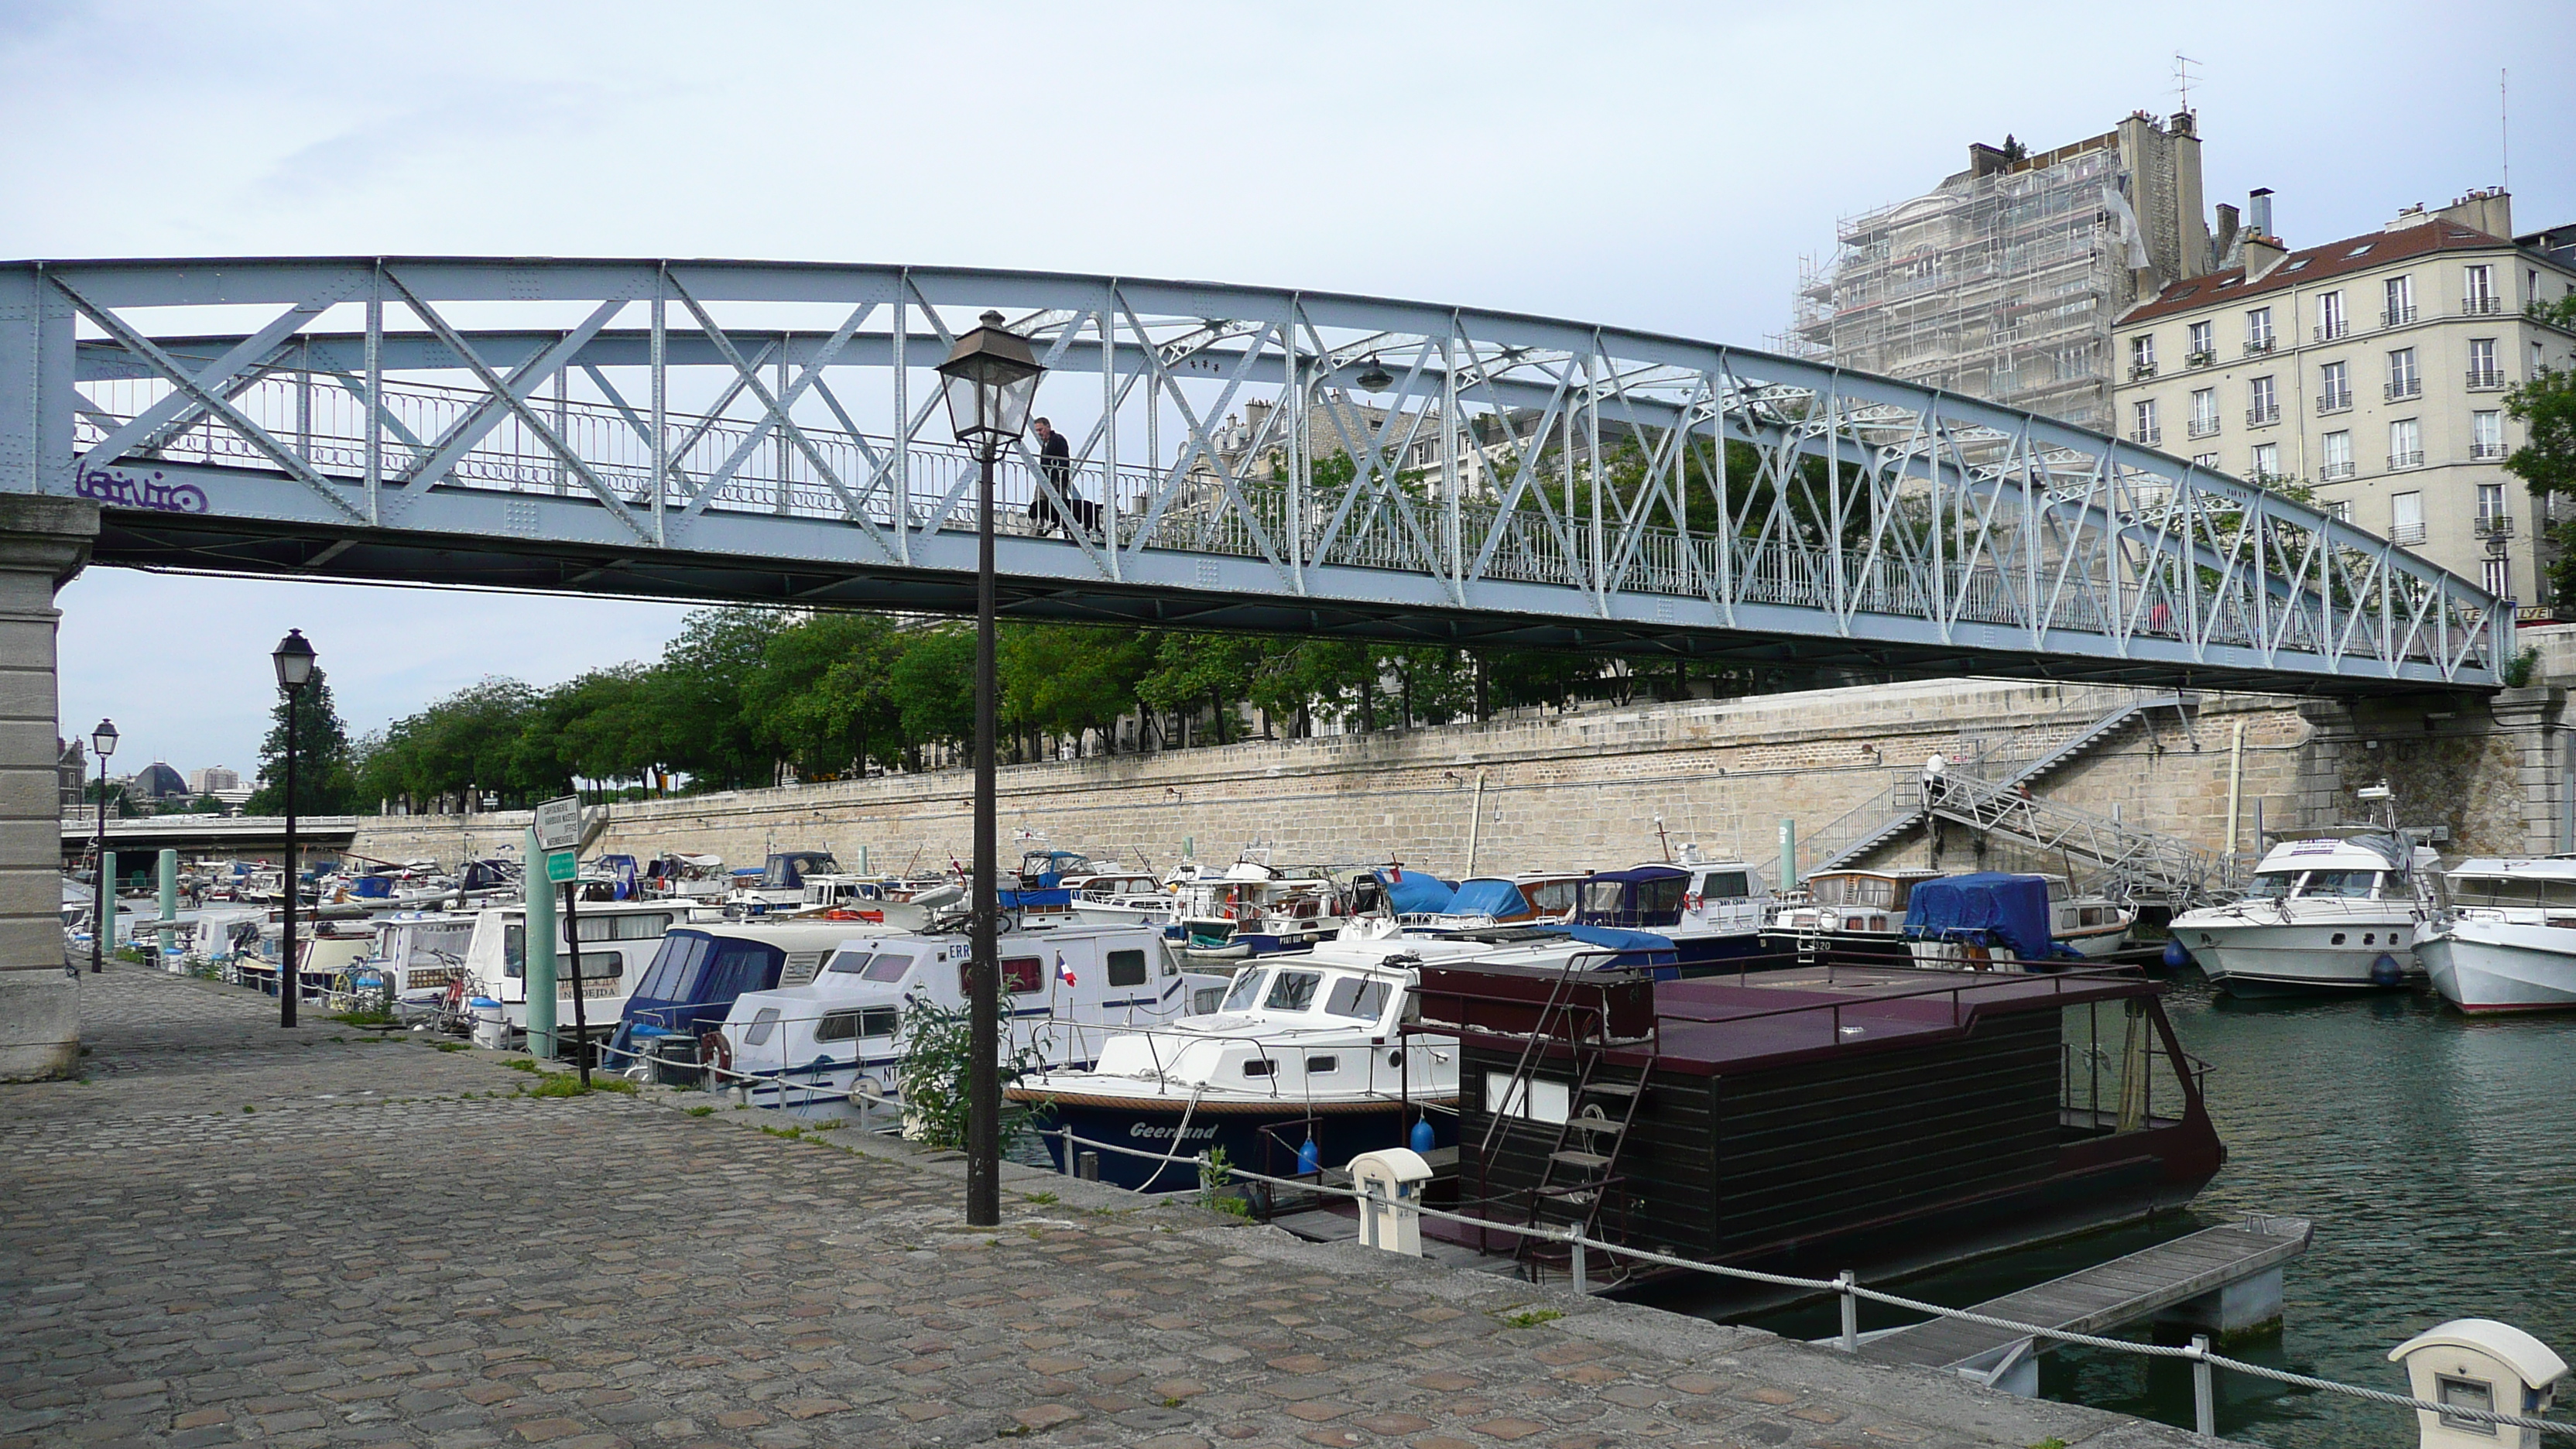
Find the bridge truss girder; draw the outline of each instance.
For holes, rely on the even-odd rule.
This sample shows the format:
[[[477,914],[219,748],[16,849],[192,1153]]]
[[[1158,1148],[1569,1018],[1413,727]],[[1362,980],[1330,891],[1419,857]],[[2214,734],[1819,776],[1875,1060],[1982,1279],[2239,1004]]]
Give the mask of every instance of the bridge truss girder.
[[[1075,455],[1060,479],[1025,449],[1003,466],[1010,532],[999,548],[1006,610],[1041,617],[1598,649],[1703,659],[2323,691],[2495,685],[2511,612],[2475,587],[2310,508],[2172,458],[2036,417],[1793,359],[1552,319],[1255,288],[981,271],[706,262],[373,260],[23,263],[0,267],[0,489],[92,496],[106,508],[98,559],[134,567],[953,613],[971,602],[971,467],[946,436],[930,369],[985,306],[1019,318],[1052,371],[1039,405],[1066,418]]]

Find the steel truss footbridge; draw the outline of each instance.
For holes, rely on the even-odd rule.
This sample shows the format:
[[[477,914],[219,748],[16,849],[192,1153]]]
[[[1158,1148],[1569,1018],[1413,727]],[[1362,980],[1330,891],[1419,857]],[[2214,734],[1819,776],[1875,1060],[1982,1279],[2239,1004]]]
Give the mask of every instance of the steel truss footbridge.
[[[0,263],[0,490],[92,499],[103,507],[98,562],[152,569],[931,612],[972,608],[973,461],[952,443],[932,369],[980,312],[997,308],[1050,368],[1037,402],[1070,441],[1070,463],[1049,471],[1026,443],[1001,468],[1000,593],[1009,615],[1829,666],[2330,692],[2495,685],[2511,618],[2487,592],[2314,509],[2160,453],[2016,411],[1802,360],[1636,330],[1449,306],[1232,285],[946,268],[713,261],[364,258]]]

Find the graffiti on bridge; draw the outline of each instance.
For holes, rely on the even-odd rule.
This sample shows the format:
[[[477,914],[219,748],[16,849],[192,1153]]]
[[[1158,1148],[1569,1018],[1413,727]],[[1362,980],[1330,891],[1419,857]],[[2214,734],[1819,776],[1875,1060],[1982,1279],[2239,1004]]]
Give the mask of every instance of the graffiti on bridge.
[[[177,513],[204,514],[209,506],[205,492],[194,484],[171,484],[127,478],[108,468],[81,468],[77,474],[76,495],[103,505]],[[157,470],[150,476],[157,481],[165,476]]]

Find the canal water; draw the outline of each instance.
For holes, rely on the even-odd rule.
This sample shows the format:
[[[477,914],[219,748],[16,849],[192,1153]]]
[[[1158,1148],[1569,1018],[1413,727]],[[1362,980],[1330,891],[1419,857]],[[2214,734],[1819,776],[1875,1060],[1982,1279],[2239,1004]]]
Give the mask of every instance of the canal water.
[[[2256,1212],[2305,1216],[2314,1222],[2314,1245],[2287,1270],[2283,1327],[2225,1346],[2234,1357],[2337,1381],[2403,1393],[2406,1379],[2386,1350],[2447,1318],[2486,1317],[2517,1325],[2576,1360],[2576,1015],[2469,1021],[2428,991],[2247,1003],[2213,992],[2194,970],[2180,974],[2167,1007],[2186,1049],[2210,1063],[2209,1104],[2230,1159],[2184,1217],[1912,1280],[1899,1290],[1926,1300],[1965,1306],[2186,1232]],[[2219,1432],[2276,1449],[2414,1445],[2415,1425],[2402,1410],[2220,1373]],[[2042,1360],[2042,1394],[2190,1427],[2194,1411],[2188,1366],[2105,1351],[2065,1350]],[[1753,1321],[1778,1331],[1816,1339],[1838,1331],[1838,1311],[1828,1303]],[[1863,1317],[1865,1329],[1908,1321],[1892,1312]]]

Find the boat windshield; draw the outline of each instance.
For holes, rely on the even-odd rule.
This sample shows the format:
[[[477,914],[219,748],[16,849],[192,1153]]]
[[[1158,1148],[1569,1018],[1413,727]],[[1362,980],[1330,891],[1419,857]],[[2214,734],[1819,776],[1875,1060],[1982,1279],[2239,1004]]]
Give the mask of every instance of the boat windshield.
[[[1329,1014],[1373,1022],[1381,1015],[1391,986],[1384,980],[1353,976],[1337,977],[1326,998],[1325,1011]]]
[[[2294,871],[2258,872],[2245,895],[2245,899],[2284,899],[2290,896],[2299,879],[2301,872]]]
[[[2474,877],[2455,875],[2449,878],[2449,892],[2454,904],[2462,906],[2566,909],[2576,906],[2576,881],[2497,877]]]
[[[2381,872],[2369,870],[2318,870],[2309,872],[2298,894],[2308,898],[2369,898],[2380,881]]]
[[[1269,973],[1262,971],[1246,971],[1240,976],[1221,1004],[1220,1011],[1237,1011],[1250,1010],[1259,998],[1259,992]]]
[[[1281,970],[1276,973],[1273,986],[1264,1002],[1264,1009],[1282,1011],[1307,1011],[1313,1008],[1317,991],[1323,978],[1320,972],[1304,970]]]

